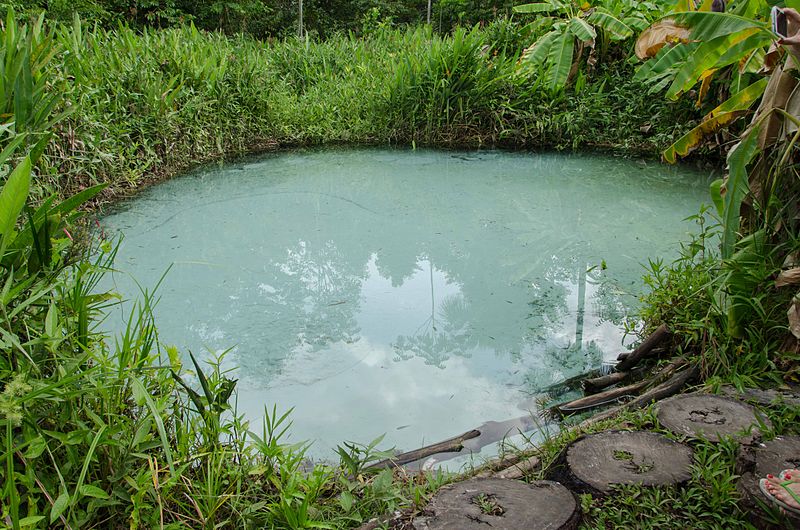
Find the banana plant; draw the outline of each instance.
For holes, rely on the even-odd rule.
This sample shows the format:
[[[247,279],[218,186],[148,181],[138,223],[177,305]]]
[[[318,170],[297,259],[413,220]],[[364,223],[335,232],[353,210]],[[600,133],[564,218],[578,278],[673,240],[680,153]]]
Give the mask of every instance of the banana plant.
[[[714,77],[725,79],[730,96],[705,116],[697,126],[680,138],[664,152],[665,160],[672,163],[696,149],[708,135],[744,116],[752,116],[749,125],[727,155],[728,176],[711,184],[711,192],[722,226],[720,249],[721,265],[717,283],[716,298],[720,309],[726,316],[726,329],[732,337],[744,335],[745,324],[762,310],[754,296],[771,277],[770,254],[780,247],[780,242],[796,237],[791,232],[796,221],[784,209],[787,199],[780,183],[795,176],[789,168],[796,160],[796,146],[800,136],[800,100],[795,76],[784,69],[785,55],[772,44],[777,38],[766,22],[769,6],[763,2],[750,1],[737,4],[731,12],[693,11],[679,11],[656,23],[685,30],[689,34],[675,40],[678,31],[644,32],[637,43],[637,50],[654,50],[656,54],[638,69],[636,77],[652,83],[654,90],[666,90],[667,97],[674,100],[698,86],[698,104],[703,100]],[[692,9],[689,1],[681,9]],[[653,42],[662,37],[666,42]]]
[[[537,29],[551,29],[523,52],[522,64],[534,68],[543,68],[545,84],[549,90],[556,92],[564,88],[575,74],[585,49],[594,49],[599,34],[607,41],[623,40],[633,36],[635,28],[640,28],[647,23],[643,14],[634,7],[624,8],[625,4],[621,2],[614,3],[614,11],[602,5],[594,6],[587,2],[580,4],[576,1],[548,0],[549,1],[521,5],[514,8],[515,12],[523,14],[549,14],[537,18],[534,24]]]

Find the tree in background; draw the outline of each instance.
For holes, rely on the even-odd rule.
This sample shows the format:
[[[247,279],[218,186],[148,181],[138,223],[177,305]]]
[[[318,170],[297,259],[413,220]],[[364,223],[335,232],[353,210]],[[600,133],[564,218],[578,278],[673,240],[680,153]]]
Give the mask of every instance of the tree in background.
[[[284,37],[297,34],[299,0],[26,0],[0,0],[0,15],[4,16],[10,8],[25,18],[46,12],[48,19],[69,22],[76,13],[83,19],[106,26],[113,26],[121,22],[137,27],[165,27],[191,21],[199,28],[209,30],[220,30],[230,34],[247,33],[257,38]],[[426,22],[427,0],[303,0],[303,26],[310,35],[325,38],[337,32],[362,32],[380,24],[411,25]],[[488,22],[511,14],[513,4],[512,0],[433,0],[431,25],[440,33],[449,33],[455,26],[471,26]]]

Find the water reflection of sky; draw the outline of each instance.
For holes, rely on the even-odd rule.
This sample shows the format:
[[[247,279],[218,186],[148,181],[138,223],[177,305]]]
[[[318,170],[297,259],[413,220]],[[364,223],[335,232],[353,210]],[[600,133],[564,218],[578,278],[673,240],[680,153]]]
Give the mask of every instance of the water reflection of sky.
[[[622,347],[621,325],[634,298],[630,290],[641,274],[640,262],[647,256],[671,254],[685,227],[680,220],[697,210],[707,181],[699,175],[608,158],[545,155],[469,154],[367,150],[301,153],[272,157],[250,164],[197,173],[156,187],[105,220],[108,226],[126,234],[116,267],[150,287],[170,264],[175,264],[164,282],[156,315],[162,341],[196,353],[229,349],[226,365],[238,367],[239,410],[256,421],[266,407],[294,408],[294,439],[317,440],[312,453],[322,457],[343,440],[367,441],[387,432],[387,443],[406,449],[461,433],[486,421],[516,418],[535,408],[535,394],[542,388],[598,365],[602,359],[615,356]],[[136,293],[126,275],[115,275],[117,289],[130,296]]]

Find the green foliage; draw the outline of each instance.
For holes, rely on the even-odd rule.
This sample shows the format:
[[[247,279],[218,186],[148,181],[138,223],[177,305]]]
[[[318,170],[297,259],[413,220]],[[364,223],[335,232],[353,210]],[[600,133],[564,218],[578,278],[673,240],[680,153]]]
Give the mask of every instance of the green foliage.
[[[541,70],[544,77],[543,85],[551,92],[557,92],[564,88],[576,74],[585,50],[590,50],[589,66],[598,61],[598,48],[601,60],[606,53],[610,42],[624,40],[634,35],[634,30],[644,28],[659,10],[655,4],[647,2],[642,3],[623,0],[611,2],[589,2],[549,0],[545,2],[519,5],[514,8],[515,12],[522,14],[554,13],[558,16],[538,16],[533,23],[538,30],[549,30],[537,39],[522,55],[522,64],[535,70]]]
[[[627,64],[598,65],[591,73],[578,73],[575,87],[554,97],[541,90],[537,72],[520,73],[515,65],[521,44],[529,39],[530,29],[508,21],[498,21],[481,30],[457,30],[452,38],[439,37],[429,28],[401,31],[382,26],[365,39],[343,36],[317,42],[292,39],[267,45],[248,38],[206,33],[189,26],[163,30],[117,28],[113,31],[87,27],[78,19],[55,30],[42,26],[39,33],[48,37],[47,65],[35,79],[46,88],[31,105],[32,109],[52,109],[48,120],[37,122],[26,141],[31,146],[54,118],[60,120],[37,168],[32,194],[37,201],[55,191],[66,197],[103,182],[111,185],[107,195],[126,194],[143,183],[177,173],[187,166],[233,153],[273,146],[338,142],[382,143],[391,142],[448,145],[575,148],[581,146],[618,147],[651,153],[660,150],[693,115],[690,105],[660,103],[645,95],[639,83],[631,80]]]

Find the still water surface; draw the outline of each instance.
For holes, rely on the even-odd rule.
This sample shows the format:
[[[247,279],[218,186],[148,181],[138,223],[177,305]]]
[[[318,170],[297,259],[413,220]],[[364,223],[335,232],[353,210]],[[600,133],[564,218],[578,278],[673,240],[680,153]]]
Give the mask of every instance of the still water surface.
[[[464,432],[485,422],[523,417],[536,410],[536,394],[542,389],[612,359],[623,347],[622,325],[641,291],[642,263],[649,257],[675,258],[679,242],[692,227],[683,219],[697,212],[706,195],[709,174],[647,162],[590,155],[356,149],[288,152],[205,169],[148,189],[104,219],[106,231],[124,234],[113,280],[115,288],[130,299],[138,293],[132,278],[151,288],[171,264],[172,268],[162,285],[156,315],[162,342],[205,356],[231,348],[223,363],[238,370],[238,409],[257,425],[265,407],[294,408],[292,440],[313,440],[311,455],[325,459],[341,441],[367,442],[386,432],[385,444],[408,450]],[[110,328],[121,327],[121,312],[109,316]]]

